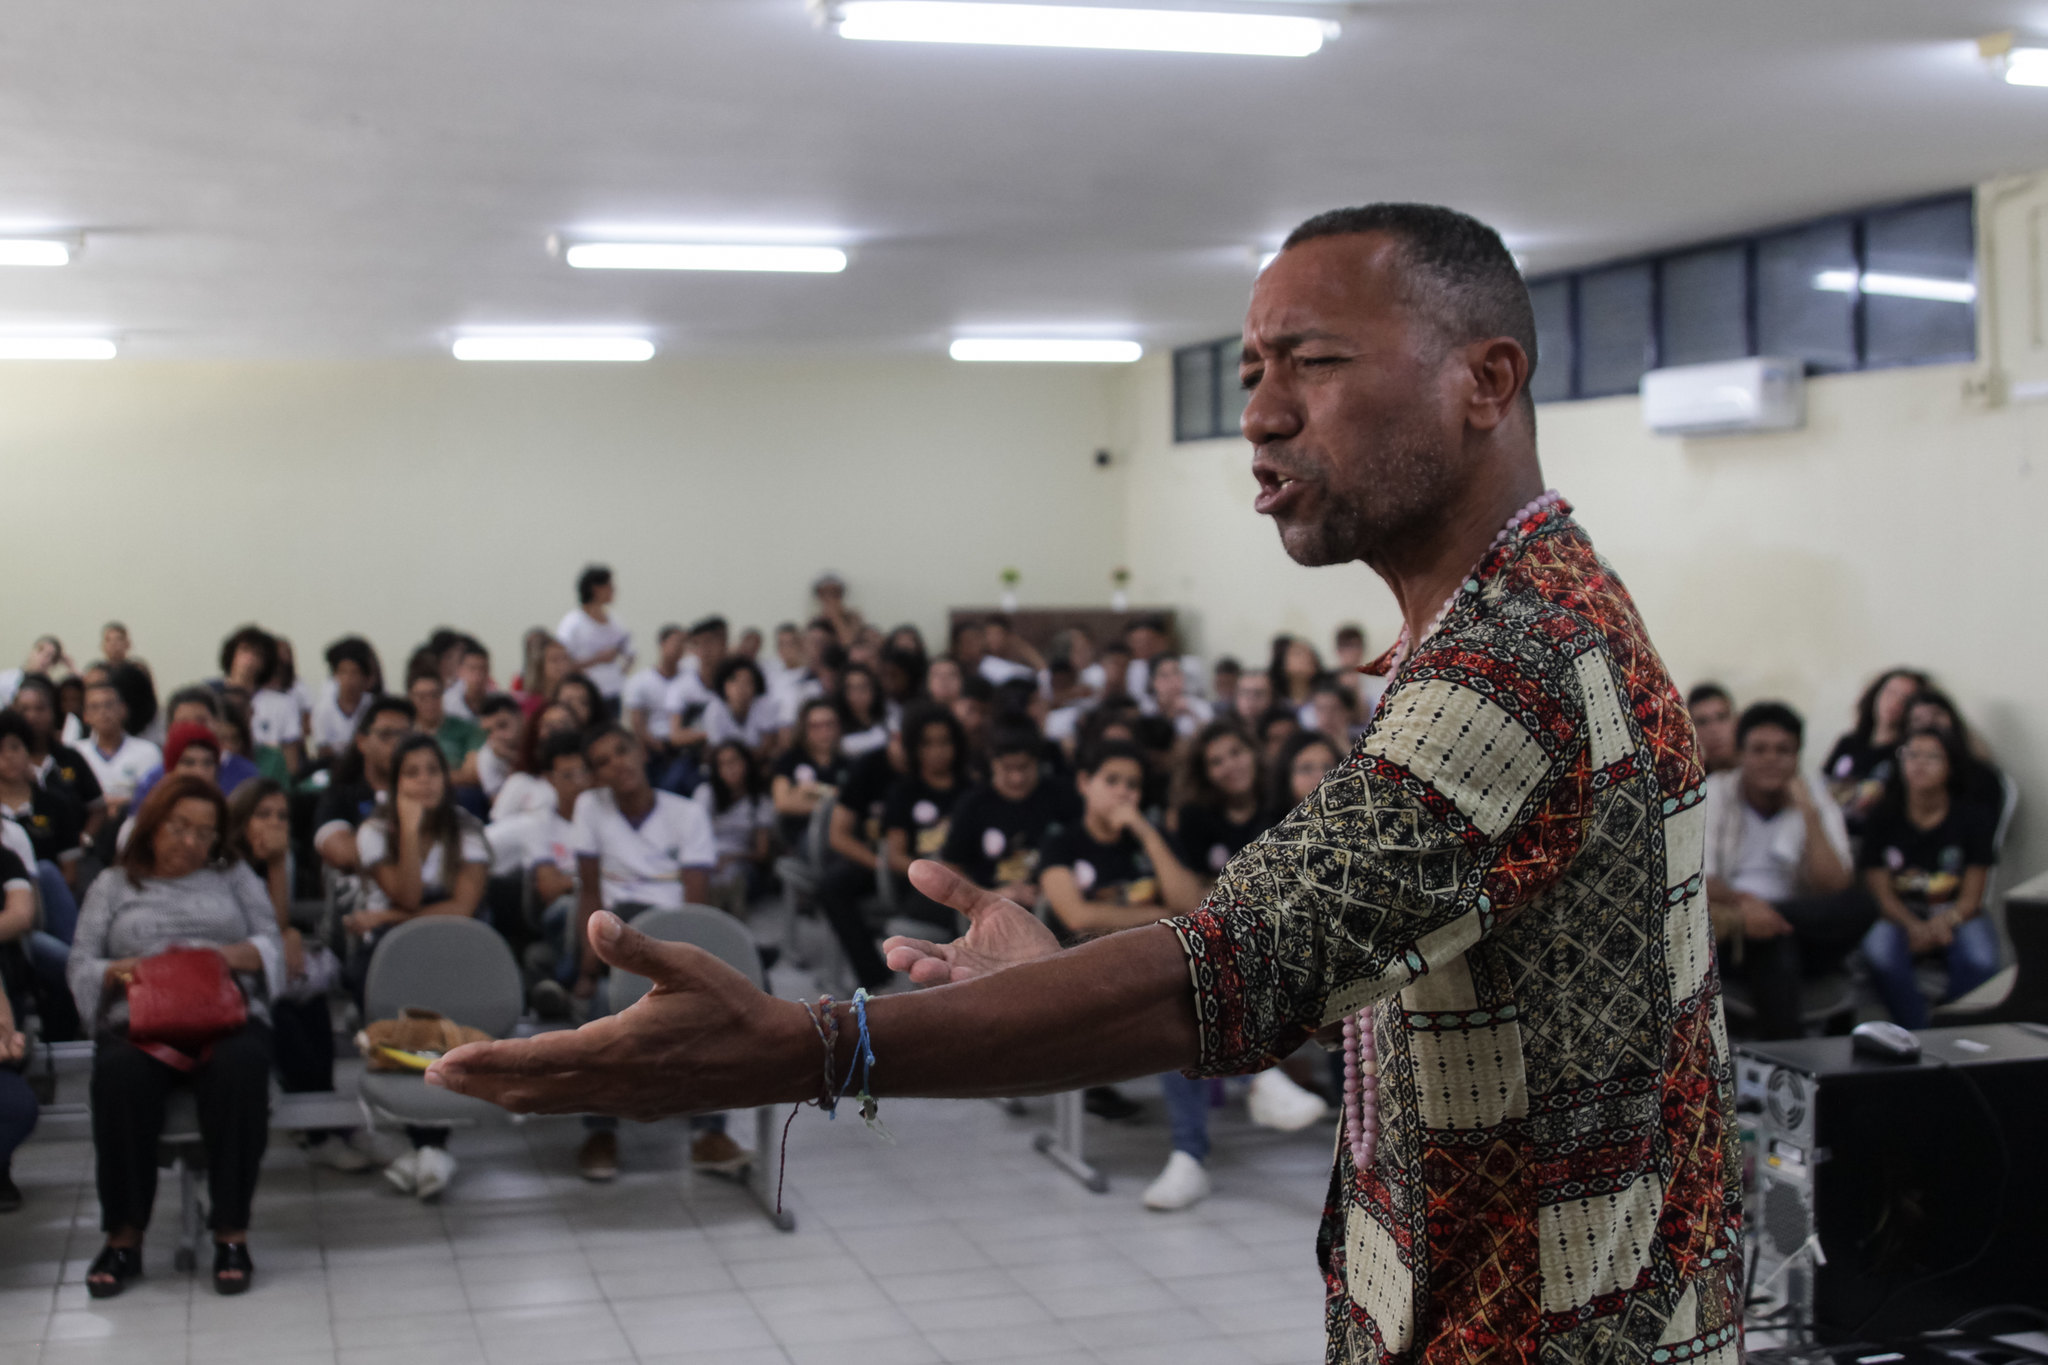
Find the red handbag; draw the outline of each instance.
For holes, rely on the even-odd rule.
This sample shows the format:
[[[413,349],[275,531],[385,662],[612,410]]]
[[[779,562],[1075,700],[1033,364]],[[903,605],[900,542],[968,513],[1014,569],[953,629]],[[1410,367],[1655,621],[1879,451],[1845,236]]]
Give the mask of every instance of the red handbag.
[[[195,1069],[218,1039],[242,1027],[247,1019],[247,1004],[225,959],[216,950],[180,947],[140,960],[127,987],[130,1041],[159,1060],[183,1072]]]

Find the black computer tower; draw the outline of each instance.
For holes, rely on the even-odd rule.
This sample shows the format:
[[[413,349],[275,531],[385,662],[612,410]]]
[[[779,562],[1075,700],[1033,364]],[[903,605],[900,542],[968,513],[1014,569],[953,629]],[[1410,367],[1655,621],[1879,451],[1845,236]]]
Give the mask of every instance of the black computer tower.
[[[1757,1235],[1752,1281],[1824,1340],[1882,1337],[1943,1327],[1965,1311],[1992,1304],[2019,1303],[2048,1311],[2048,1028],[2022,1023],[1922,1030],[1922,1059],[1902,1064],[1857,1057],[1847,1036],[1737,1046],[1738,1105],[1745,1129],[1754,1132],[1754,1175],[1746,1216]]]

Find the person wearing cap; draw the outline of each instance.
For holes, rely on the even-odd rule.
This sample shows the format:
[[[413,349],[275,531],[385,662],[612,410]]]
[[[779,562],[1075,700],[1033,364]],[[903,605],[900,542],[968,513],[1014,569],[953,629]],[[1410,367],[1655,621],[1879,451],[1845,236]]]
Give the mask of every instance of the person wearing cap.
[[[177,757],[172,751],[171,740],[181,727],[195,725],[208,731],[212,737],[216,771],[209,775],[226,795],[230,795],[243,781],[261,774],[251,759],[233,751],[221,740],[219,732],[222,721],[218,699],[212,691],[203,687],[191,687],[173,694],[169,708],[169,728],[166,733],[164,762],[137,782],[130,810],[138,810],[156,784],[169,772],[175,770]],[[193,736],[187,743],[199,743],[195,732],[187,732]]]

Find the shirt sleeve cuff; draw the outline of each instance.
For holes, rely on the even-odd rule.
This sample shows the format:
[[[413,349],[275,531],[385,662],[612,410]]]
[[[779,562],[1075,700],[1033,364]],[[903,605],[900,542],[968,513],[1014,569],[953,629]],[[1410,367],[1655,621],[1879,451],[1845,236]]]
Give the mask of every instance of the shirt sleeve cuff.
[[[1265,1069],[1293,1051],[1311,1030],[1286,1024],[1272,1003],[1277,994],[1272,952],[1253,941],[1264,918],[1205,908],[1164,922],[1175,932],[1188,959],[1199,1038],[1199,1062],[1187,1074],[1200,1077],[1235,1075]]]

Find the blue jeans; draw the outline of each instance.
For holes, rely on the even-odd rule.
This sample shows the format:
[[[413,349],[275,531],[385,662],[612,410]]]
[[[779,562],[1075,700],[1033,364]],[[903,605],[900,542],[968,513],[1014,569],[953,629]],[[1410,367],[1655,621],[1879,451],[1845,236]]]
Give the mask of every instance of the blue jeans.
[[[43,931],[68,947],[73,941],[79,912],[77,904],[60,868],[53,862],[40,860],[36,868],[38,887],[43,905]]]
[[[1915,958],[1910,951],[1904,928],[1882,917],[1869,930],[1862,943],[1862,951],[1871,968],[1874,985],[1894,1020],[1908,1029],[1927,1028],[1930,1014],[1928,1002],[1919,990],[1914,971]],[[1999,952],[1996,930],[1981,912],[1957,926],[1945,955],[1948,972],[1948,999],[1953,999],[1984,983],[1997,971]]]
[[[1167,1072],[1159,1077],[1168,1112],[1173,1149],[1187,1154],[1199,1161],[1205,1161],[1210,1151],[1209,1131],[1210,1083],[1207,1079],[1191,1079],[1178,1072]]]

